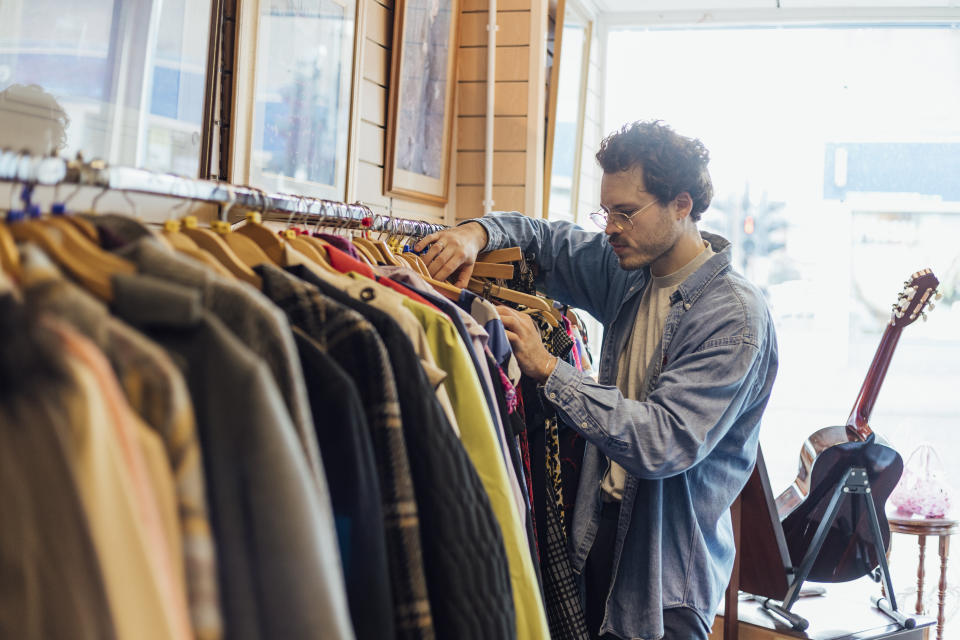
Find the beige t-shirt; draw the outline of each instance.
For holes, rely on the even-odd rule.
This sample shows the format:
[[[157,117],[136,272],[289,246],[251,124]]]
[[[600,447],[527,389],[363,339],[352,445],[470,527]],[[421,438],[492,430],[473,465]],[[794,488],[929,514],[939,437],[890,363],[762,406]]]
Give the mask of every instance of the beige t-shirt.
[[[670,309],[670,298],[687,277],[691,275],[713,256],[714,252],[708,243],[704,242],[705,249],[686,265],[674,273],[653,278],[643,295],[631,335],[620,356],[617,380],[617,387],[627,399],[643,400],[642,385],[651,360],[661,341],[665,320]],[[608,459],[610,466],[601,484],[604,500],[609,502],[622,500],[627,474],[620,465]]]

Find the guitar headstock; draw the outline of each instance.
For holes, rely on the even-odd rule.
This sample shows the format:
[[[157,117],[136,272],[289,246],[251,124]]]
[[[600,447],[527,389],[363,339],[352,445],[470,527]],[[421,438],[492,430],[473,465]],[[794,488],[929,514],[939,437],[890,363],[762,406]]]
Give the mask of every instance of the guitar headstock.
[[[925,269],[913,274],[909,279],[904,282],[904,288],[898,296],[898,301],[892,305],[891,326],[905,327],[913,322],[919,317],[926,321],[928,311],[934,310],[934,300],[938,300],[943,296],[937,290],[939,280],[930,269]]]

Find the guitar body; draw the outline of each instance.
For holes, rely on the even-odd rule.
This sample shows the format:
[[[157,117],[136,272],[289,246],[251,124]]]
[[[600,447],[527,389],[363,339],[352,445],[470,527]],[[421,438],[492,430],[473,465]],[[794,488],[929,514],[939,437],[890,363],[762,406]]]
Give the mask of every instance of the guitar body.
[[[902,457],[869,427],[869,418],[903,329],[921,316],[926,319],[925,307],[931,309],[939,281],[928,268],[913,274],[892,306],[890,318],[846,425],[820,429],[807,438],[801,449],[799,472],[793,484],[775,500],[793,567],[799,568],[812,544],[819,525],[824,519],[831,500],[845,473],[852,467],[866,468],[872,498],[878,517],[884,550],[889,547],[890,533],[884,504],[900,479],[903,469]],[[843,582],[857,579],[874,570],[881,563],[872,543],[871,523],[866,505],[841,495],[840,507],[815,560],[811,572],[804,579],[816,582]]]
[[[800,471],[796,480],[776,501],[793,567],[799,566],[827,509],[835,489],[850,466],[864,467],[867,471],[885,548],[889,545],[890,532],[885,513],[885,502],[902,476],[903,464],[901,456],[878,435],[867,441],[860,440],[844,426],[822,428],[806,440],[801,451]],[[807,579],[816,582],[843,582],[857,579],[874,570],[880,562],[872,548],[868,511],[849,498],[841,502],[838,514]]]

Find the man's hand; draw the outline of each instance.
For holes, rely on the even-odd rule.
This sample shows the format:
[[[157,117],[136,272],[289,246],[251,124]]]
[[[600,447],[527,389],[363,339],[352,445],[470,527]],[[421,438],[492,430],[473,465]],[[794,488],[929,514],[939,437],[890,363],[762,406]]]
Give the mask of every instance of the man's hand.
[[[497,308],[505,328],[508,339],[511,345],[521,371],[529,377],[541,383],[545,382],[552,372],[559,359],[550,354],[543,345],[539,331],[530,316],[516,311],[500,304]]]
[[[429,246],[429,250],[422,258],[432,276],[437,280],[443,281],[455,274],[454,286],[462,288],[467,286],[479,253],[487,245],[487,232],[478,222],[443,230],[426,236],[415,245],[414,249],[418,252]]]

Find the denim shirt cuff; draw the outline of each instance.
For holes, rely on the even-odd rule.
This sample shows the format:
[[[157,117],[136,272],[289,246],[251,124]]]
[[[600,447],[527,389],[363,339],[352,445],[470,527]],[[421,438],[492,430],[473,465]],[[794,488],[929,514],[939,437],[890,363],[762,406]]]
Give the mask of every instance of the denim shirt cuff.
[[[592,421],[588,420],[584,410],[580,389],[583,379],[583,373],[567,362],[560,360],[543,386],[544,396],[560,410],[561,414],[566,416],[574,422],[571,426],[584,433],[590,432]]]
[[[487,233],[488,240],[486,245],[480,252],[487,252],[503,248],[506,244],[507,237],[505,233],[495,224],[490,220],[486,218],[473,218],[475,219],[466,220],[457,224],[458,227],[468,223],[475,222],[483,226]]]

